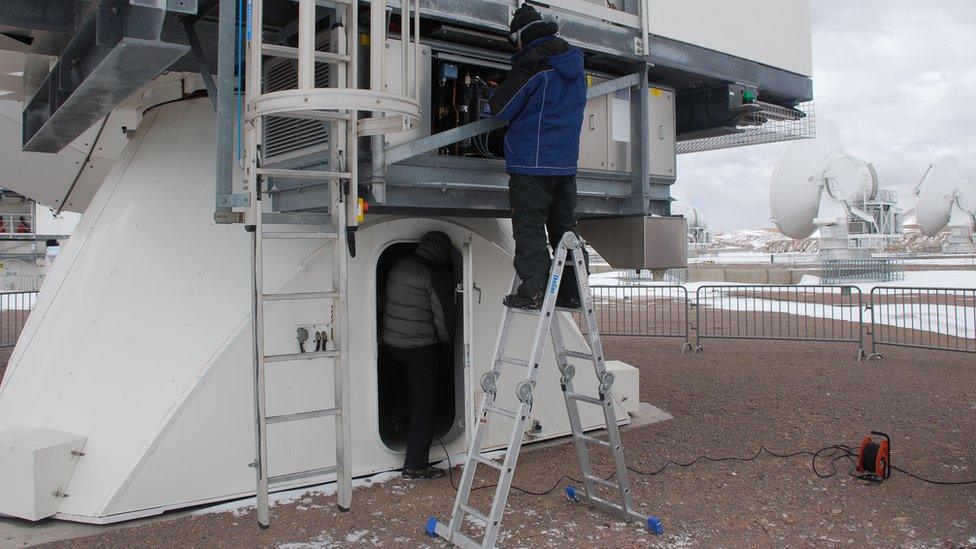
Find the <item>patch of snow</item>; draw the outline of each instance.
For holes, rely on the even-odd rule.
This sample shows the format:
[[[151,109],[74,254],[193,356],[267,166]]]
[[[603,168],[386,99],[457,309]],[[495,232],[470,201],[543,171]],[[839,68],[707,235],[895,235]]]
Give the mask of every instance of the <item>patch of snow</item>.
[[[339,547],[328,534],[322,533],[314,540],[309,542],[287,543],[280,544],[276,547],[279,549],[331,549],[337,547]]]
[[[308,496],[315,495],[329,496],[335,494],[337,489],[335,481],[317,485],[277,492],[269,493],[269,502],[271,506],[299,502]],[[241,516],[256,506],[256,497],[250,497],[223,503],[194,511],[191,515],[198,515],[227,512],[233,512],[235,516]],[[401,473],[396,471],[389,471],[376,474],[369,477],[353,479],[353,488],[368,486],[385,483],[391,480],[402,477]]]
[[[361,541],[366,535],[370,531],[366,530],[362,530],[347,534],[345,538],[346,542],[353,543],[357,543]]]

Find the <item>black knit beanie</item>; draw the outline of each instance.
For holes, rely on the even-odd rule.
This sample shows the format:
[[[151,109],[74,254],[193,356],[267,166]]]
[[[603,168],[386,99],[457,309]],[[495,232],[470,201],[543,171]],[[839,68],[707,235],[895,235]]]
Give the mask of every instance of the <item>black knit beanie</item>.
[[[523,45],[527,44],[541,37],[557,34],[558,30],[558,25],[553,21],[545,21],[540,13],[532,6],[528,4],[524,4],[514,12],[510,27],[509,41],[515,46],[520,38]]]

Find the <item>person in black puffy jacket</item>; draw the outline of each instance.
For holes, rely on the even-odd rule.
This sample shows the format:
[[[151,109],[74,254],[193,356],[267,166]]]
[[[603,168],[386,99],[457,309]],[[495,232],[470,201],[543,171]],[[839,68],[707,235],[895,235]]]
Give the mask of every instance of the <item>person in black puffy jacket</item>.
[[[454,286],[453,277],[446,267],[452,248],[450,237],[442,231],[426,232],[413,254],[405,256],[394,263],[387,276],[380,335],[381,343],[387,347],[386,354],[395,367],[405,370],[410,396],[410,421],[407,433],[407,447],[403,470],[404,478],[438,479],[445,474],[444,470],[429,466],[428,456],[433,437],[437,407],[438,385],[437,346],[450,346],[454,332]]]
[[[532,5],[524,4],[512,16],[509,39],[519,50],[512,58],[513,68],[488,101],[485,114],[510,121],[504,142],[506,169],[510,175],[509,190],[514,238],[516,243],[514,266],[522,282],[516,293],[503,299],[506,306],[537,310],[541,306],[552,260],[546,242],[555,249],[565,232],[576,231],[575,209],[577,201],[576,175],[580,144],[580,134],[587,97],[583,53],[557,36],[557,22],[546,20]],[[574,271],[568,266],[561,277],[557,305],[572,308],[581,307]]]

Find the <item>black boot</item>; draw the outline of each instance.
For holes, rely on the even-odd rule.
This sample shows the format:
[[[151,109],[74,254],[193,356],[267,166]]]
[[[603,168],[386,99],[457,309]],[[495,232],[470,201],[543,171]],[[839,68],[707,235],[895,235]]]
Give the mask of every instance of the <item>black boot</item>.
[[[404,468],[402,474],[405,479],[420,480],[431,480],[443,477],[446,473],[445,470],[437,467],[429,466],[423,469],[410,469]]]
[[[508,295],[503,299],[503,303],[506,307],[530,310],[540,310],[543,302],[543,295],[539,293],[532,297],[527,297],[517,293]]]

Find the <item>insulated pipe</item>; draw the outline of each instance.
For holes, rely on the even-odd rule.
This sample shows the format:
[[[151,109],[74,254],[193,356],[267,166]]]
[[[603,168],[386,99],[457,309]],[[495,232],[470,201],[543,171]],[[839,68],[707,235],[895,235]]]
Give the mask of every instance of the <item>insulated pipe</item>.
[[[401,0],[401,95],[408,96],[409,66],[410,32],[410,0]]]
[[[370,6],[370,90],[377,92],[382,92],[384,83],[384,54],[386,38],[386,0],[372,0]],[[385,136],[381,134],[372,137],[371,146],[371,179],[375,182],[382,184],[385,174]],[[373,111],[373,117],[380,117],[384,113]]]
[[[413,74],[414,76],[414,97],[420,104],[420,83],[421,79],[420,75],[421,67],[420,23],[420,0],[414,0],[414,30],[415,52],[415,61]],[[406,3],[410,0],[402,0]]]

